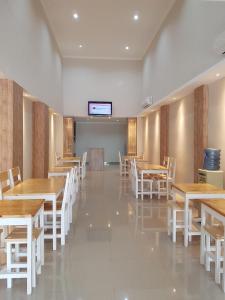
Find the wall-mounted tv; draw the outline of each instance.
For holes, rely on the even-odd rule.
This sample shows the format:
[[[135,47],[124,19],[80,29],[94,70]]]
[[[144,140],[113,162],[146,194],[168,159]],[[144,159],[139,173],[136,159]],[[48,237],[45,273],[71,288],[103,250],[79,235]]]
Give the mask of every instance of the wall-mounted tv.
[[[93,116],[111,116],[112,114],[112,102],[100,101],[88,101],[88,115]]]

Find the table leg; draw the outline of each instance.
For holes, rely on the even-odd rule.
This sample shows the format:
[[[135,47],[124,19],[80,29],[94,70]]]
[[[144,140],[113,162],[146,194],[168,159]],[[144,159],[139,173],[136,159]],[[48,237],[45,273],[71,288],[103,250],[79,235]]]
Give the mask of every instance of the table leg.
[[[53,207],[53,250],[56,250],[57,246],[57,240],[56,233],[57,235],[56,224],[56,197],[54,197],[52,205]]]
[[[184,246],[187,247],[188,245],[188,234],[189,230],[188,226],[189,228],[188,219],[188,212],[189,204],[189,200],[187,196],[185,196],[185,200],[184,215]]]
[[[224,262],[223,265],[223,269],[222,284],[223,291],[225,294],[225,264]],[[224,227],[224,239],[225,237],[225,223],[223,223]],[[224,252],[223,256],[224,254],[223,261],[225,262],[225,251],[222,252]]]
[[[44,265],[44,207],[42,207],[40,213],[40,227],[43,228],[42,236],[41,241],[41,265]]]
[[[32,219],[30,218],[28,218],[27,229],[27,294],[30,295],[32,291]]]
[[[143,200],[143,172],[141,172],[141,200]]]

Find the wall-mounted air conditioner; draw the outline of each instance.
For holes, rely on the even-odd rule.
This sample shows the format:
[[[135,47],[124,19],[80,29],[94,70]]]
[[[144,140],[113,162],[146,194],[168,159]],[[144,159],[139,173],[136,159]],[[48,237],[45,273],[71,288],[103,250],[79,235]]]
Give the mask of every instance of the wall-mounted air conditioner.
[[[215,40],[213,47],[216,53],[220,55],[225,55],[225,31],[219,35]]]
[[[146,109],[146,108],[150,107],[153,103],[153,98],[151,95],[150,97],[146,97],[144,101],[142,103],[142,108]]]

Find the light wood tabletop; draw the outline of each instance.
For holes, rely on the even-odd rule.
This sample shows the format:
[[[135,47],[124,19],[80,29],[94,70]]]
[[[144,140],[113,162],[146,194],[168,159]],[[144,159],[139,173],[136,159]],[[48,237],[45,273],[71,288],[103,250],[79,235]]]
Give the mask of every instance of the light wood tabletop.
[[[198,194],[225,194],[225,190],[222,190],[215,186],[210,184],[204,183],[184,183],[180,184],[172,184],[172,188],[174,188],[178,190],[183,193],[188,194],[192,194],[192,193],[196,194],[200,193]]]
[[[137,164],[137,168],[139,171],[144,170],[165,170],[163,171],[167,170],[167,168],[163,166],[154,164],[152,164],[144,162],[138,162]]]
[[[25,194],[29,195],[40,194],[56,194],[61,190],[62,190],[65,184],[65,178],[61,178],[55,177],[54,178],[50,178],[38,179],[34,178],[25,180],[17,185],[13,188],[4,193],[4,197],[11,196],[21,195]]]
[[[30,217],[28,216],[34,217],[37,213],[43,204],[45,200],[13,200],[15,201],[7,200],[1,200],[0,203],[0,217]]]
[[[216,211],[216,212],[225,217],[225,199],[214,199],[216,200],[212,199],[208,200],[203,199],[198,201],[200,201],[200,203],[201,203]]]
[[[64,172],[66,173],[71,171],[71,169],[75,166],[69,166],[71,167],[65,166],[55,166],[57,167],[50,168],[48,172],[51,173],[55,173],[62,172],[60,173]]]
[[[75,157],[64,157],[60,160],[64,161],[68,161],[77,160],[77,161],[81,160],[81,157],[77,156]]]

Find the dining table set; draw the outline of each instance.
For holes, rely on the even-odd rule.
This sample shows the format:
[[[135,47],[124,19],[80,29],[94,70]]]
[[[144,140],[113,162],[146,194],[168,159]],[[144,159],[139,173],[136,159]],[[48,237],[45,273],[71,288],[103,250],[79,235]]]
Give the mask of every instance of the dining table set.
[[[27,283],[27,293],[29,296],[32,292],[32,288],[36,287],[36,276],[41,274],[41,269],[44,265],[44,245],[47,239],[51,241],[53,251],[57,250],[58,245],[57,241],[60,240],[61,246],[65,245],[67,235],[69,234],[70,226],[73,221],[73,208],[76,201],[80,183],[79,168],[81,162],[79,159],[78,167],[76,164],[56,166],[49,169],[48,178],[32,178],[23,180],[18,166],[4,172],[0,172],[0,234],[1,238],[0,247],[0,279],[6,279],[8,288],[12,288],[13,279],[20,278],[26,279]],[[78,159],[76,158],[77,165]]]
[[[151,193],[144,193],[144,187],[145,181],[154,179],[154,177],[163,176],[166,182],[166,192],[165,196],[168,209],[168,233],[175,237],[179,228],[183,234],[183,241],[184,247],[188,247],[191,243],[193,236],[200,236],[200,263],[205,266],[206,271],[210,271],[213,262],[215,268],[214,273],[216,283],[220,285],[222,277],[222,288],[225,293],[225,251],[224,247],[225,235],[225,190],[213,185],[206,183],[178,183],[174,181],[170,181],[170,175],[169,164],[166,163],[167,158],[164,158],[163,164],[153,164],[147,161],[139,160],[135,162],[133,157],[126,156],[126,160],[131,162],[131,170],[130,175],[136,183],[136,198],[138,202],[143,208],[145,196],[149,196],[151,202],[152,197]],[[137,170],[137,178],[135,179],[132,169],[134,162]],[[179,219],[181,225],[177,226],[178,221],[178,212],[182,214],[182,220]],[[194,216],[193,213],[197,206],[198,216]],[[176,238],[172,240],[176,243]],[[142,215],[143,218],[143,210]]]

